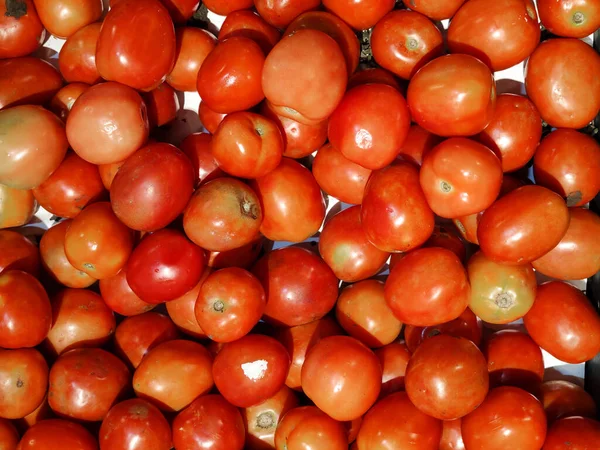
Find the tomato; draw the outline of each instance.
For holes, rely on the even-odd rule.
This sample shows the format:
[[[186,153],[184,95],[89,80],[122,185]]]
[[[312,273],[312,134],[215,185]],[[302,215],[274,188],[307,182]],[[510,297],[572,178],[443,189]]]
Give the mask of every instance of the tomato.
[[[33,0],[40,19],[45,28],[53,35],[60,38],[67,38],[83,27],[99,20],[103,12],[103,4],[102,0]]]
[[[135,371],[133,378],[133,386],[137,396],[148,400],[164,411],[180,411],[192,403],[196,398],[209,392],[213,385],[213,376],[211,372],[212,358],[207,349],[197,342],[182,340],[170,340],[160,344],[149,351]]]
[[[462,433],[465,447],[471,450],[497,450],[509,448],[518,448],[524,450],[535,450],[540,449],[545,440],[547,428],[546,419],[542,405],[534,396],[519,388],[506,386],[493,389],[483,403],[475,410],[462,419]]]
[[[440,20],[452,18],[454,15],[465,1],[466,0],[409,0],[407,1],[403,0],[403,3],[409,8],[427,16],[433,20],[440,21]]]
[[[469,302],[470,294],[470,287],[466,272],[457,256],[448,249],[433,247],[415,250],[407,254],[403,259],[398,262],[391,272],[386,282],[385,289],[385,299],[396,317],[403,323],[420,326],[428,326],[440,324],[457,318],[464,312]]]
[[[541,43],[528,60],[525,76],[525,85],[528,95],[538,109],[543,119],[552,127],[581,128],[587,125],[596,115],[600,107],[600,79],[597,75],[600,71],[600,56],[589,46],[578,39],[551,39]]]
[[[45,339],[52,324],[52,312],[48,295],[39,281],[30,274],[19,270],[5,270],[0,275],[0,348],[13,349],[37,346]]]
[[[302,450],[307,447],[312,448],[326,448],[329,450],[346,450],[348,446],[348,440],[346,431],[341,423],[325,415],[307,417],[299,421],[290,432],[287,439],[285,448],[289,450]]]
[[[366,186],[361,209],[361,223],[369,241],[378,248],[389,252],[408,251],[421,246],[431,235],[434,228],[434,215],[427,203],[419,182],[419,172],[417,167],[407,162],[398,163],[380,170],[373,172]]]
[[[40,255],[37,248],[29,239],[15,231],[7,230],[0,230],[0,274],[5,271],[12,270],[18,270],[27,272],[37,277],[39,275],[40,261]]]
[[[166,303],[166,309],[169,316],[178,329],[185,334],[198,339],[206,339],[206,335],[199,325],[196,319],[194,310],[196,301],[200,291],[201,286],[212,270],[206,267],[199,281],[196,286],[180,297]]]
[[[550,33],[560,36],[576,38],[583,38],[595,32],[600,26],[600,4],[592,0],[579,0],[571,2],[562,2],[551,0],[538,0],[538,9],[541,23]]]
[[[202,2],[208,10],[213,12],[218,15],[227,16],[231,13],[235,11],[252,8],[253,6],[253,0],[207,0]]]
[[[193,14],[198,10],[199,4],[199,0],[161,0],[161,2],[167,9],[175,25],[179,25],[184,24],[193,17]]]
[[[4,137],[0,142],[0,184],[17,189],[31,189],[40,185],[58,168],[66,153],[68,144],[63,123],[53,114],[39,106],[26,105],[15,107],[0,111],[0,134]]]
[[[24,0],[20,2],[3,2],[0,6],[0,27],[3,31],[0,41],[0,59],[13,58],[27,55],[38,49],[45,37],[45,30],[34,7],[33,0]]]
[[[75,101],[91,86],[84,83],[77,82],[66,85],[58,91],[50,101],[49,110],[62,119],[65,123]]]
[[[49,62],[33,57],[21,57],[0,60],[0,110],[12,106],[27,104],[46,104],[63,85],[59,72]]]
[[[461,419],[455,419],[448,421],[443,421],[443,431],[439,446],[439,450],[465,450],[464,443],[462,437],[461,425],[462,421]]]
[[[317,418],[326,416],[325,414],[315,406],[301,406],[292,409],[285,414],[277,428],[274,441],[276,450],[286,450],[289,440],[290,435],[299,423],[306,419],[317,417]]]
[[[231,37],[217,45],[206,57],[200,67],[197,80],[197,89],[203,101],[213,110],[220,113],[229,113],[246,110],[256,105],[265,98],[261,82],[265,57],[259,45],[251,39],[243,37]]]
[[[42,355],[35,349],[21,348],[16,350],[0,349],[0,384],[2,388],[0,394],[0,417],[7,419],[19,419],[34,411],[43,400],[48,386],[48,366]]]
[[[19,434],[13,424],[9,420],[5,419],[0,419],[0,444],[4,445],[4,450],[16,450],[17,446],[19,442]]]
[[[48,404],[47,397],[46,395],[43,400],[37,408],[32,412],[21,419],[14,422],[18,430],[23,433],[41,421],[55,417],[51,409]]]
[[[101,80],[100,75],[96,66],[96,47],[102,23],[92,23],[82,28],[70,36],[61,48],[59,54],[59,70],[67,82],[82,82],[90,85],[95,84]]]
[[[326,8],[337,15],[356,30],[365,30],[371,28],[376,24],[389,12],[394,8],[394,0],[323,0],[323,3]]]
[[[470,55],[454,54],[440,57],[426,64],[412,78],[408,88],[407,97],[408,103],[413,120],[425,129],[437,135],[444,136],[469,136],[479,133],[489,124],[493,117],[496,103],[496,89],[493,76],[488,67],[481,61]],[[444,115],[440,117],[439,111],[446,111]]]
[[[575,450],[584,449],[589,447],[593,448],[600,439],[600,422],[588,418],[578,417],[564,418],[556,422],[548,431],[547,437],[542,450],[562,450],[567,445]]]
[[[454,228],[448,227],[444,225],[436,225],[431,236],[424,245],[426,247],[441,247],[452,251],[461,261],[464,261],[466,257],[466,250],[465,243],[460,238],[457,232]]]
[[[200,279],[206,263],[205,252],[187,239],[183,233],[175,230],[163,229],[146,236],[134,250],[127,264],[127,272],[126,279],[133,292],[145,302],[155,304],[173,300],[183,295],[195,286]]]
[[[444,420],[450,420],[462,417],[474,410],[480,405],[487,395],[489,386],[489,378],[486,360],[475,344],[467,339],[442,334],[426,340],[416,349],[408,364],[405,377],[405,389],[411,401],[423,412],[433,417]]]
[[[443,139],[429,132],[418,125],[414,124],[409,128],[405,141],[400,149],[397,159],[406,161],[421,166],[424,156],[436,146],[441,143]]]
[[[199,450],[205,448],[211,448],[211,450],[243,450],[245,440],[245,429],[243,419],[238,409],[229,403],[220,395],[207,395],[198,398],[187,408],[177,415],[173,422],[173,443],[177,450]]]
[[[100,280],[99,286],[101,295],[107,305],[115,312],[124,316],[131,316],[141,314],[152,309],[155,305],[144,302],[132,291],[127,281],[127,265],[114,276]]]
[[[402,392],[397,392],[378,402],[365,416],[357,437],[358,450],[368,450],[378,448],[392,448],[396,450],[407,450],[413,448],[418,448],[424,450],[437,450],[442,434],[442,422],[423,413],[412,404],[406,393]]]
[[[537,287],[536,277],[532,266],[527,263],[519,265],[507,265],[495,262],[480,251],[470,258],[467,267],[471,288],[469,307],[477,316],[488,323],[501,324],[506,324],[521,318],[530,310],[535,300]]]
[[[116,329],[114,338],[115,352],[119,357],[131,367],[137,368],[146,354],[155,347],[164,342],[176,339],[180,336],[176,326],[167,316],[153,312],[147,312],[145,313],[127,318],[120,323]]]
[[[262,86],[265,96],[273,105],[278,113],[303,123],[312,124],[323,121],[331,115],[343,97],[347,83],[347,68],[344,56],[335,40],[321,31],[309,29],[301,29],[292,35],[284,37],[273,49],[266,58],[262,78]]]
[[[180,148],[190,160],[194,169],[195,175],[195,187],[197,188],[201,185],[220,177],[224,176],[223,172],[218,166],[211,152],[211,147],[212,135],[207,133],[194,133],[187,136],[180,144]]]
[[[206,58],[216,45],[216,37],[209,32],[198,28],[190,27],[183,27],[175,29],[176,41],[176,55],[175,64],[171,72],[167,75],[166,82],[176,90],[185,91],[197,91],[196,83],[200,67]]]
[[[567,231],[569,223],[569,212],[565,203],[559,195],[541,186],[523,186],[502,197],[483,213],[478,226],[477,235],[482,252],[490,259],[501,264],[524,264],[537,259],[556,247]]]
[[[318,150],[317,154],[312,163],[312,173],[320,187],[327,193],[345,203],[356,204],[362,204],[365,187],[372,171],[361,166],[349,160],[330,144],[326,144]]]
[[[322,339],[309,350],[302,368],[301,378],[303,391],[315,404],[321,410],[334,419],[342,421],[353,420],[365,414],[376,401],[380,393],[382,376],[382,370],[378,359],[373,352],[358,340],[347,336],[330,336]]]
[[[366,67],[354,73],[348,81],[348,90],[360,85],[372,83],[385,84],[395,88],[405,96],[406,91],[404,86],[401,87],[395,76],[390,72],[384,69],[377,67]]]
[[[52,419],[48,420],[44,420],[36,424],[25,433],[22,438],[18,448],[20,450],[51,450],[60,448],[62,450],[98,450],[98,444],[93,435],[81,425],[70,421],[58,419]]]
[[[382,385],[379,399],[383,398],[395,392],[404,391],[404,381],[406,369],[409,360],[412,355],[404,343],[396,343],[388,344],[373,351],[378,358],[382,369]]]
[[[113,181],[116,174],[120,169],[123,165],[125,161],[119,161],[117,162],[108,164],[104,164],[98,165],[99,172],[104,186],[107,190],[110,190]]]
[[[0,184],[0,229],[4,228],[19,227],[28,223],[36,212],[38,205],[31,190],[16,189]]]
[[[319,230],[325,216],[325,206],[320,188],[310,171],[297,162],[287,158],[283,158],[279,166],[268,174],[251,182],[250,185],[257,194],[260,200],[263,212],[263,221],[260,227],[260,231],[267,239],[295,242],[300,242],[315,234]]]
[[[577,385],[564,380],[554,380],[542,383],[540,393],[540,400],[544,408],[549,424],[564,417],[579,416],[594,418],[597,413],[597,408],[592,396],[581,387]]]
[[[546,187],[556,192],[566,199],[567,206],[583,206],[595,197],[600,191],[600,145],[590,136],[571,129],[558,129],[547,136],[542,140],[535,154],[533,167],[536,183]]]
[[[498,95],[494,114],[490,123],[477,137],[480,142],[492,150],[501,161],[503,172],[511,172],[525,166],[531,159],[536,151],[542,132],[542,123],[540,115],[533,103],[526,97],[514,94],[507,93]]]
[[[219,113],[209,108],[205,102],[201,102],[199,106],[198,113],[201,122],[206,129],[210,133],[214,133],[217,129],[219,125],[222,121],[228,114]]]
[[[560,360],[568,363],[575,364],[590,360],[600,351],[600,317],[583,293],[574,287],[563,282],[555,281],[542,284],[538,287],[538,291],[534,305],[524,318],[524,322],[528,332],[535,342],[546,351]]]
[[[335,304],[338,294],[338,279],[322,259],[311,251],[298,247],[286,247],[269,252],[254,265],[252,271],[262,284],[267,296],[267,304],[264,315],[264,319],[277,325],[286,326],[293,326],[302,325],[321,318],[329,312]]]
[[[245,408],[241,411],[246,425],[247,432],[245,449],[249,450],[266,450],[275,448],[275,433],[281,420],[288,411],[298,406],[298,399],[293,390],[284,385],[274,396],[257,405]]]
[[[282,29],[287,27],[290,23],[304,12],[314,10],[319,8],[321,1],[317,0],[254,0],[254,5],[260,16],[272,26]]]
[[[106,81],[116,81],[141,91],[149,91],[161,84],[174,67],[176,52],[176,43],[173,23],[167,9],[157,0],[150,0],[142,2],[135,0],[123,0],[113,6],[105,18],[98,39],[96,54],[96,62],[99,73]],[[138,39],[140,35],[146,36],[143,40]]]
[[[142,93],[142,97],[147,107],[149,125],[151,129],[162,126],[171,122],[175,119],[180,108],[179,102],[176,91],[169,85],[165,82],[149,92]]]
[[[115,405],[108,413],[102,423],[99,434],[100,449],[123,450],[140,450],[144,449],[161,450],[171,450],[171,427],[160,411],[153,405],[141,399],[130,399]]]
[[[237,267],[245,269],[251,267],[262,253],[263,247],[266,241],[266,239],[261,235],[255,240],[241,247],[227,251],[222,252],[214,251],[209,252],[207,265],[212,268],[216,269],[220,269],[232,267]]]
[[[273,47],[281,39],[281,34],[279,30],[268,23],[260,16],[252,11],[248,10],[236,10],[228,14],[221,26],[219,33],[219,42],[231,37],[238,36],[252,39],[260,46],[265,55],[269,53]]]
[[[215,384],[220,393],[233,405],[244,408],[258,404],[273,396],[283,387],[290,365],[290,356],[283,345],[271,337],[257,334],[253,335],[247,335],[236,341],[225,344],[221,351],[215,357],[212,370]]]

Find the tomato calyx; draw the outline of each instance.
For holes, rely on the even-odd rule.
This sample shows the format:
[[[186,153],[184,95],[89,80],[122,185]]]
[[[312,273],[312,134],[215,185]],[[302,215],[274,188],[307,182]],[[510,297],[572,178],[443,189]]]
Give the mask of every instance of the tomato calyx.
[[[577,205],[582,199],[582,195],[581,191],[576,191],[568,194],[566,198],[566,203],[568,207],[572,207]]]
[[[515,302],[514,299],[514,295],[509,292],[501,292],[495,296],[494,303],[501,309],[509,309],[513,306]]]
[[[256,426],[261,429],[268,429],[273,428],[276,423],[276,419],[272,411],[267,411],[262,413],[257,417],[256,422]]]
[[[222,313],[225,309],[225,304],[222,300],[218,300],[213,303],[213,307],[214,311]]]
[[[28,13],[26,1],[22,0],[6,0],[6,9],[5,16],[12,17],[18,20],[19,19],[24,16]]]
[[[447,193],[452,191],[452,187],[451,184],[445,181],[441,181],[440,183],[440,187],[441,191]]]
[[[573,23],[577,25],[580,25],[585,22],[585,16],[582,12],[578,11],[577,11],[573,14],[572,19]]]
[[[240,211],[242,215],[251,218],[255,221],[258,217],[259,212],[257,204],[253,202],[244,196],[242,196],[239,200]]]

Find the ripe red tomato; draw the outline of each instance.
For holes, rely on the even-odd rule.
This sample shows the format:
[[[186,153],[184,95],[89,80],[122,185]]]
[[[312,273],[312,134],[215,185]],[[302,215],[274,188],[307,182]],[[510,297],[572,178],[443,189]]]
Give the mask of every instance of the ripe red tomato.
[[[595,32],[600,26],[600,4],[592,0],[579,0],[572,2],[567,2],[551,0],[538,0],[537,5],[541,22],[544,27],[553,34],[560,36],[576,38],[583,38]]]
[[[254,6],[261,17],[271,25],[277,28],[282,29],[286,28],[292,21],[303,13],[307,11],[318,9],[321,3],[321,0],[254,0]]]
[[[211,272],[211,268],[206,268],[202,275],[200,280],[196,286],[181,297],[166,303],[166,308],[170,318],[181,332],[198,339],[206,339],[206,335],[197,322],[194,311],[195,304],[201,287],[204,281]]]
[[[102,23],[92,23],[82,28],[70,36],[61,48],[59,54],[59,70],[67,82],[81,82],[92,85],[100,81],[101,77],[96,66],[96,47]]]
[[[403,0],[403,3],[409,8],[427,16],[431,19],[439,21],[445,19],[451,19],[457,11],[466,0]]]
[[[568,363],[575,364],[590,360],[600,351],[600,317],[584,294],[576,288],[563,282],[554,281],[542,284],[538,287],[538,291],[534,305],[524,318],[525,327],[536,343],[546,351],[560,360]]]
[[[219,42],[231,37],[238,36],[249,38],[255,41],[261,48],[265,55],[269,53],[273,47],[281,39],[281,32],[276,28],[265,21],[262,17],[250,10],[235,10],[227,15],[219,31]]]
[[[600,439],[600,422],[592,419],[580,417],[568,417],[555,422],[548,431],[547,437],[542,450],[561,450],[565,448],[565,443],[569,443],[569,446],[574,449],[584,449],[587,447],[594,446]]]
[[[176,52],[176,43],[173,22],[167,9],[157,0],[149,0],[142,2],[135,0],[122,0],[112,7],[104,20],[98,40],[96,52],[96,62],[99,73],[106,81],[116,81],[141,91],[149,91],[161,84],[174,67]],[[138,39],[140,35],[144,36],[143,40]]]
[[[199,0],[161,0],[161,2],[167,9],[175,25],[179,25],[184,24],[191,19],[194,13],[198,10],[199,4]]]
[[[59,90],[50,101],[49,109],[65,123],[75,101],[91,86],[84,83],[77,82],[68,84]]]
[[[198,109],[198,114],[201,122],[206,129],[209,133],[213,133],[217,130],[218,126],[227,115],[228,114],[219,113],[209,108],[205,102],[201,102]]]
[[[0,443],[4,446],[4,450],[16,450],[18,444],[20,439],[19,434],[16,429],[12,422],[6,419],[0,419]]]
[[[377,67],[366,67],[354,73],[348,81],[348,90],[360,85],[372,83],[385,84],[395,88],[405,96],[406,91],[406,87],[400,85],[396,77],[390,72],[384,69]]]
[[[440,30],[425,16],[417,12],[406,10],[391,11],[377,23],[372,32],[371,43],[373,56],[377,63],[403,79],[409,79],[426,63],[444,53],[443,39]]]
[[[592,396],[581,387],[565,380],[554,380],[542,383],[539,398],[544,408],[549,424],[564,417],[579,416],[594,418],[597,414],[597,408]]]
[[[328,450],[346,450],[348,446],[348,440],[347,433],[343,424],[323,414],[322,415],[306,417],[301,420],[291,429],[286,441],[287,443],[286,448],[289,450],[301,450],[308,447],[310,448],[321,447],[325,441]]]
[[[506,93],[498,95],[494,114],[492,120],[484,130],[478,135],[477,139],[493,151],[501,161],[503,172],[512,172],[526,165],[531,159],[536,151],[542,132],[542,123],[540,115],[533,103],[526,97],[514,94]]]
[[[180,27],[175,30],[176,40],[176,55],[175,64],[173,68],[166,78],[167,83],[177,90],[195,92],[197,88],[196,84],[200,67],[206,58],[214,48],[216,44],[216,38],[208,31],[193,27]]]
[[[33,0],[24,0],[20,2],[3,2],[0,6],[0,27],[3,31],[0,41],[0,59],[12,58],[25,56],[38,49],[45,37],[45,30],[34,7]]]
[[[38,205],[31,190],[16,189],[0,184],[0,229],[6,228],[19,227],[28,223],[38,209]]]
[[[0,110],[7,107],[28,104],[46,104],[61,87],[63,83],[59,73],[49,62],[33,57],[22,57],[0,60]]]
[[[433,247],[415,250],[409,253],[395,265],[386,282],[385,289],[386,301],[397,318],[404,323],[419,326],[429,326],[448,322],[460,316],[466,310],[470,296],[470,287],[466,271],[457,256],[449,250],[443,248]]]
[[[0,230],[0,273],[10,270],[20,270],[31,274],[36,277],[39,275],[40,261],[40,255],[38,249],[29,239],[17,232],[9,230]]]
[[[197,450],[203,448],[211,448],[211,450],[243,450],[245,441],[245,429],[243,419],[238,409],[229,403],[220,395],[207,395],[198,398],[187,408],[177,415],[173,422],[173,445],[178,450]]]
[[[544,120],[552,127],[581,128],[587,125],[596,115],[600,107],[600,77],[596,76],[600,73],[600,57],[594,49],[585,43],[577,39],[550,39],[541,43],[529,58],[526,68],[525,79],[525,86],[529,97],[536,106]]]
[[[389,12],[393,9],[395,0],[325,0],[323,2],[324,6],[342,19],[356,30],[365,30],[371,28],[377,23]]]
[[[187,136],[180,144],[180,148],[190,160],[194,169],[195,175],[195,188],[212,180],[224,176],[224,172],[219,168],[211,153],[211,147],[212,135],[207,133],[199,132],[201,133],[193,133]]]
[[[412,78],[408,88],[407,97],[408,103],[413,120],[425,129],[437,135],[444,136],[469,136],[479,133],[489,124],[493,117],[496,103],[496,89],[493,75],[485,64],[473,56],[460,54],[453,54],[440,57],[426,64]],[[440,117],[440,111],[446,112]]]
[[[125,266],[114,276],[100,280],[99,285],[101,295],[108,306],[115,312],[124,316],[131,316],[141,314],[154,308],[155,305],[144,302],[132,291],[127,282],[127,266]]]
[[[59,448],[62,450],[98,450],[98,443],[92,434],[81,425],[70,421],[59,419],[42,420],[33,426],[24,433],[18,448],[20,450],[50,450]]]
[[[300,406],[292,409],[287,413],[284,416],[276,431],[275,438],[275,450],[286,450],[290,435],[297,425],[306,419],[317,417],[317,418],[325,416],[325,413],[324,413],[314,406]]]
[[[31,189],[40,185],[53,173],[63,160],[69,146],[62,121],[41,106],[25,105],[6,109],[0,111],[0,133],[3,137],[0,143],[0,184],[17,189]]]
[[[221,269],[231,267],[237,267],[247,269],[254,264],[262,252],[266,239],[261,234],[257,239],[241,247],[227,251],[221,252],[213,251],[208,253],[208,266],[215,269]]]
[[[461,419],[456,419],[448,421],[443,421],[443,430],[442,435],[439,446],[439,450],[465,450],[464,443],[462,437],[461,425],[462,421]]]
[[[218,15],[227,16],[231,13],[235,11],[252,8],[253,6],[253,0],[207,0],[202,2],[208,10],[213,12]]]
[[[170,425],[160,411],[153,405],[142,399],[130,399],[115,405],[108,413],[104,419],[100,428],[99,435],[100,449],[121,450],[139,450],[143,449],[162,450],[170,450],[172,446],[171,431]]]
[[[506,386],[493,389],[483,403],[475,410],[462,419],[462,433],[465,447],[470,450],[499,450],[509,448],[518,448],[524,450],[537,450],[541,448],[545,440],[547,428],[546,419],[542,405],[534,396],[519,388]]]
[[[117,162],[108,164],[104,164],[98,165],[100,176],[104,185],[107,190],[110,190],[113,181],[116,174],[120,169],[123,165],[125,161],[119,161]]]
[[[0,384],[2,388],[0,396],[0,417],[7,419],[21,419],[35,410],[43,401],[48,385],[48,366],[43,356],[35,349],[21,348],[16,350],[0,349]]]
[[[404,380],[406,370],[411,354],[406,345],[402,343],[395,342],[384,346],[373,351],[378,358],[382,369],[382,385],[379,398],[381,399],[395,392],[404,391]]]
[[[33,0],[40,19],[45,28],[53,35],[60,38],[67,38],[83,27],[99,20],[103,12],[103,4],[102,0]]]
[[[162,126],[167,124],[175,119],[180,108],[179,102],[176,91],[165,82],[149,92],[142,93],[142,97],[146,105],[149,124],[151,129]]]

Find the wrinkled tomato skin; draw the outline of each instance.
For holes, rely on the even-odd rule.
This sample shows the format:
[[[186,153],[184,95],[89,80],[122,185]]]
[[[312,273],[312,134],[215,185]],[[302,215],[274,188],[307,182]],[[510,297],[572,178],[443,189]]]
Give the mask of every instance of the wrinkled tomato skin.
[[[226,114],[217,112],[211,109],[205,102],[201,102],[198,109],[198,114],[201,122],[208,132],[214,134],[222,120],[228,115]]]
[[[23,436],[17,450],[51,450],[59,448],[62,450],[98,450],[98,443],[91,433],[85,429],[82,425],[66,420],[58,419],[51,419],[41,421],[30,428]]]
[[[154,89],[148,92],[143,93],[142,97],[146,105],[149,124],[151,129],[162,126],[167,124],[175,119],[180,107],[176,91],[171,86],[166,83],[162,83]]]
[[[50,101],[49,109],[65,123],[71,109],[75,102],[90,86],[90,85],[84,83],[77,82],[68,84],[59,90]]]
[[[38,209],[38,205],[34,196],[31,190],[16,189],[0,184],[0,229],[16,227],[19,227],[28,223]]]
[[[127,273],[127,265],[114,276],[100,280],[99,285],[100,292],[106,304],[115,312],[124,316],[132,316],[144,313],[153,309],[155,305],[144,302],[132,291],[126,279]]]
[[[404,5],[411,9],[427,16],[434,21],[437,20],[449,19],[455,15],[455,14],[465,1],[466,0],[409,0],[407,1],[403,0]]]
[[[0,110],[12,106],[25,105],[46,104],[61,87],[63,83],[59,72],[48,62],[35,57],[28,57],[23,57],[0,60]]]
[[[269,0],[254,0],[254,6],[261,17],[271,25],[277,28],[282,29],[286,28],[295,19],[303,13],[307,11],[318,9],[321,3],[320,0]]]
[[[549,424],[565,417],[576,416],[595,418],[597,414],[597,408],[593,398],[590,394],[581,387],[568,381],[562,380],[553,380],[542,383],[540,390],[540,400],[544,407]]]
[[[181,91],[195,92],[197,88],[196,83],[200,67],[208,55],[214,48],[216,44],[216,38],[209,32],[198,28],[188,27],[183,27],[175,29],[176,41],[176,55],[175,64],[173,68],[166,78],[166,82],[175,89]]]
[[[323,3],[326,8],[338,16],[356,30],[363,30],[371,28],[377,23],[389,12],[394,8],[394,0],[388,0],[324,0]]]
[[[96,62],[99,73],[106,80],[119,82],[138,90],[149,91],[155,88],[163,82],[174,66],[176,49],[175,35],[173,23],[166,8],[157,0],[150,0],[142,2],[135,0],[122,0],[112,7],[104,20],[98,40],[96,52]],[[145,39],[140,42],[139,35],[144,35]]]
[[[180,148],[190,160],[194,169],[195,175],[195,189],[203,184],[226,175],[218,166],[211,152],[211,147],[212,135],[208,133],[201,133],[189,134],[180,144]]]
[[[103,4],[102,0],[33,0],[39,17],[47,31],[53,35],[60,38],[67,38],[83,27],[100,19],[103,12]]]
[[[595,32],[600,26],[600,4],[592,0],[578,0],[570,2],[564,2],[553,0],[538,0],[537,5],[541,22],[544,27],[553,34],[559,36],[577,38],[583,38]]]
[[[20,270],[31,274],[36,277],[39,275],[40,267],[40,255],[37,247],[27,238],[18,232],[9,230],[0,230],[0,273],[10,270]]]
[[[101,77],[96,66],[96,47],[102,23],[93,23],[82,28],[68,38],[60,50],[59,55],[59,68],[61,73],[67,82],[81,82],[92,85],[100,81]]]
[[[33,4],[33,0],[25,0],[20,3],[13,3],[14,6],[12,10],[6,6],[6,1],[0,7],[0,28],[4,31],[0,40],[0,59],[14,58],[28,55],[37,49],[43,41],[46,35],[44,26],[41,22]],[[24,11],[20,10],[24,7]]]
[[[231,37],[238,36],[249,38],[255,41],[261,48],[264,54],[268,54],[281,37],[281,32],[276,28],[265,21],[262,17],[250,10],[236,10],[227,15],[219,31],[219,42]]]
[[[206,278],[212,273],[212,268],[206,267],[200,279],[196,286],[177,299],[170,301],[166,303],[166,309],[170,318],[179,330],[186,335],[199,339],[207,339],[206,335],[197,322],[194,311],[195,306],[200,289]]]
[[[379,400],[393,393],[404,390],[404,381],[406,369],[412,353],[407,348],[406,344],[398,342],[394,342],[373,351],[379,360],[382,368],[382,385]]]
[[[576,288],[563,282],[553,281],[540,285],[533,307],[523,319],[528,332],[535,342],[546,351],[560,360],[571,364],[575,364],[590,360],[600,351],[600,318],[585,295]]]
[[[542,450],[561,450],[565,448],[565,444],[567,441],[572,448],[583,449],[587,447],[592,447],[600,441],[600,422],[589,418],[577,417],[568,417],[555,422],[548,431],[547,437]]]

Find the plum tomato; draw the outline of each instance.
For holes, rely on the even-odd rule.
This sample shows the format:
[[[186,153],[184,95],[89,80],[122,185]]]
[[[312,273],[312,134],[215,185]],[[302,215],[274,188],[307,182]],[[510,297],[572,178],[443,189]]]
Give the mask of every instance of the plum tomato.
[[[565,448],[565,443],[569,443],[572,448],[580,448],[584,449],[597,444],[600,440],[600,422],[589,418],[579,417],[568,417],[557,421],[552,425],[548,431],[544,445],[542,450],[561,450]]]
[[[39,18],[32,0],[23,0],[19,2],[7,1],[0,3],[0,27],[3,31],[0,41],[0,59],[14,58],[28,55],[39,48],[44,39],[46,34],[45,29]]]
[[[103,0],[33,0],[39,17],[46,30],[53,35],[59,38],[67,38],[83,27],[97,21],[101,18],[103,11]]]
[[[26,237],[16,231],[8,230],[0,230],[0,273],[10,270],[20,270],[31,274],[36,277],[40,274],[40,254],[37,247]]]
[[[403,0],[404,5],[412,10],[419,12],[436,21],[452,18],[466,0]]]
[[[219,42],[231,37],[238,36],[249,38],[255,41],[261,48],[264,54],[268,54],[281,37],[281,32],[275,27],[266,22],[262,17],[251,10],[238,10],[228,13],[219,31]]]
[[[580,386],[565,380],[553,380],[542,383],[539,398],[544,408],[549,424],[564,417],[577,416],[595,418],[597,413],[597,408],[592,396]]]
[[[79,82],[75,82],[66,85],[58,91],[50,101],[49,109],[62,120],[66,122],[68,116],[75,102],[91,85]]]
[[[90,432],[83,426],[77,423],[71,421],[60,419],[49,419],[38,422],[24,433],[18,448],[20,450],[48,450],[54,448],[59,448],[62,450],[98,450],[98,442]]]
[[[377,349],[374,352],[380,362],[382,369],[382,385],[379,398],[381,399],[395,392],[403,391],[405,386],[404,383],[405,373],[411,354],[406,345],[400,342],[393,342]]]
[[[280,29],[286,28],[290,23],[304,12],[320,8],[321,0],[254,0],[254,6],[261,17],[271,25]]]
[[[98,83],[102,79],[98,71],[96,64],[96,47],[102,23],[92,23],[82,28],[69,37],[59,51],[59,69],[64,78],[68,82],[81,82],[92,85]]]
[[[32,190],[16,189],[0,184],[0,229],[16,227],[20,227],[28,223],[32,218],[39,206],[33,194]]]
[[[206,58],[214,48],[216,44],[216,37],[207,31],[199,28],[191,27],[179,27],[175,30],[176,38],[176,57],[175,64],[172,70],[166,77],[166,82],[175,89],[181,91],[195,92],[197,89],[197,84],[198,73],[202,64]]]
[[[141,314],[154,308],[155,305],[144,302],[132,291],[127,281],[127,265],[114,276],[100,280],[99,285],[100,292],[106,304],[115,312],[124,316],[131,316]]]
[[[558,36],[577,38],[583,38],[595,32],[600,26],[600,5],[597,1],[591,0],[578,0],[573,2],[569,2],[550,0],[537,0],[537,6],[541,23],[551,33]]]
[[[36,57],[19,57],[0,60],[0,110],[11,106],[26,105],[41,105],[46,104],[61,87],[63,84],[60,74],[50,63]]]
[[[393,9],[395,3],[394,0],[323,0],[323,6],[338,16],[356,30],[365,30],[374,26],[389,12]]]

